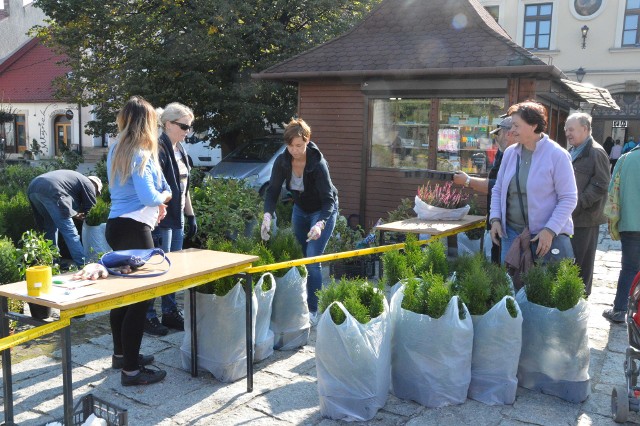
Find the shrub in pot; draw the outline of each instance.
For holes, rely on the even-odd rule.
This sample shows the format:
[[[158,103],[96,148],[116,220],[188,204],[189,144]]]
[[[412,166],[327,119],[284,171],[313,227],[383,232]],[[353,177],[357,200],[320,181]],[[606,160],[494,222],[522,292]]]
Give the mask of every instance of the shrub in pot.
[[[522,341],[522,316],[512,294],[512,286],[505,269],[488,261],[481,253],[476,255],[459,257],[452,262],[452,269],[456,275],[454,291],[458,293],[471,313],[474,333],[470,383],[468,397],[490,405],[514,404],[518,382],[517,373]]]
[[[392,392],[399,398],[414,400],[428,407],[440,407],[452,404],[460,404],[465,401],[471,377],[471,357],[473,341],[473,325],[467,310],[458,297],[452,293],[450,282],[445,282],[443,275],[426,272],[419,278],[409,278],[405,280],[391,298],[391,313],[393,329],[392,354]]]
[[[321,414],[325,417],[338,420],[355,421],[370,420],[385,405],[388,395],[390,372],[390,347],[391,341],[388,305],[382,291],[364,280],[344,280],[333,282],[318,292],[319,301],[318,308],[322,313],[317,328],[316,355],[316,365]]]
[[[108,243],[105,236],[106,226],[110,210],[110,203],[104,201],[102,198],[98,197],[95,204],[87,213],[82,228],[82,241],[85,259],[87,263],[97,261],[102,254],[112,250]]]
[[[23,233],[19,246],[17,250],[18,263],[21,279],[25,279],[27,267],[39,265],[51,266],[53,275],[60,273],[59,265],[55,262],[60,256],[58,247],[50,240],[45,239],[44,233],[29,230]],[[44,306],[29,303],[30,312],[32,317],[38,319],[48,318],[51,314],[51,308]]]
[[[308,341],[310,331],[309,312],[307,302],[307,271],[305,266],[273,271],[276,281],[276,289],[273,301],[273,309],[271,319],[271,329],[274,333],[274,348],[280,350],[292,350],[305,345]],[[302,249],[297,241],[291,228],[280,229],[268,242],[267,246],[273,254],[275,262],[282,262],[303,257]]]
[[[572,259],[565,259],[560,262],[546,265],[536,265],[523,275],[524,287],[517,293],[516,298],[523,315],[523,341],[518,370],[519,385],[523,387],[559,397],[568,401],[576,403],[584,401],[590,394],[588,333],[588,305],[584,298],[584,285],[580,277],[578,267],[572,263]]]

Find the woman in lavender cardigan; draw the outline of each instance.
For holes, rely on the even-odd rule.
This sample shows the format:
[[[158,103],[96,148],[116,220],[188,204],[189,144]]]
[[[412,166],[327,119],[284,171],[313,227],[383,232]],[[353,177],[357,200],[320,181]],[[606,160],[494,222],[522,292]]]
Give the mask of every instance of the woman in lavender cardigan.
[[[527,223],[532,236],[532,242],[537,242],[536,257],[542,257],[548,252],[555,237],[561,234],[573,235],[572,213],[577,204],[577,189],[570,154],[563,148],[543,133],[547,126],[545,106],[533,101],[527,101],[511,106],[509,113],[513,120],[512,130],[517,143],[509,147],[505,152],[492,194],[490,210],[491,236],[493,241],[501,246],[502,263],[513,241],[523,230]],[[516,181],[516,169],[518,173],[525,217],[523,217],[518,197]]]

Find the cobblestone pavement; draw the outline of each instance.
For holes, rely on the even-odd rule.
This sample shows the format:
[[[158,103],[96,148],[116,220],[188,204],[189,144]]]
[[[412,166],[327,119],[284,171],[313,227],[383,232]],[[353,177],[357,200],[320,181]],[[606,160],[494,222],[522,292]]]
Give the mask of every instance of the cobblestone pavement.
[[[315,342],[315,328],[312,332],[309,344],[297,351],[279,352],[255,366],[254,391],[246,394],[246,381],[240,380],[231,384],[220,383],[207,372],[194,379],[182,368],[179,349],[184,333],[173,333],[161,338],[144,336],[142,352],[155,354],[158,365],[167,370],[169,374],[162,384],[143,387],[122,387],[119,382],[119,372],[110,368],[111,344],[107,314],[94,314],[73,322],[73,375],[75,400],[89,393],[128,409],[130,425],[274,425],[303,424],[327,426],[342,423],[322,418],[319,411],[314,354]],[[560,399],[519,388],[515,404],[507,406],[488,406],[469,399],[464,404],[437,409],[429,409],[412,402],[400,400],[390,395],[386,405],[367,425],[448,425],[452,424],[501,425],[611,425],[610,408],[610,394],[613,386],[625,384],[623,367],[624,355],[627,345],[626,328],[622,325],[612,325],[601,316],[601,312],[612,304],[620,265],[620,244],[609,239],[603,226],[598,249],[593,292],[589,300],[590,309],[589,330],[591,355],[590,370],[592,394],[583,404],[571,404]],[[15,359],[13,367],[15,419],[21,425],[41,425],[62,416],[62,383],[57,334],[13,350]],[[631,412],[629,419],[633,423],[640,423],[640,415]]]

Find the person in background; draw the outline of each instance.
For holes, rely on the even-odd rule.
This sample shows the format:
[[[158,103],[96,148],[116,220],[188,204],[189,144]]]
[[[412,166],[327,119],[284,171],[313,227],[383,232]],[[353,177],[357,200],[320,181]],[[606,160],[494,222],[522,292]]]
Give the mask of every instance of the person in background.
[[[182,142],[189,133],[194,116],[191,109],[179,103],[170,103],[164,109],[158,108],[157,111],[163,131],[159,139],[159,151],[158,155],[161,170],[172,192],[172,198],[167,204],[167,213],[165,217],[152,232],[155,246],[161,248],[165,252],[183,250],[185,216],[188,223],[188,229],[187,238],[192,238],[195,234],[197,227],[189,190],[189,181],[190,167],[185,149]],[[144,329],[146,333],[162,336],[167,335],[169,328],[184,331],[184,319],[183,314],[177,305],[175,292],[161,297],[162,322],[159,321],[154,305],[154,299],[150,302]]]
[[[613,147],[609,156],[611,167],[611,172],[612,174],[616,163],[620,157],[622,153],[622,147],[621,143],[619,139],[617,139]]]
[[[633,136],[630,136],[628,140],[624,145],[622,150],[622,154],[628,153],[629,152],[634,148],[636,147],[636,144],[634,140]]]
[[[501,258],[503,262],[515,238],[521,234],[527,224],[532,237],[531,242],[538,243],[533,256],[544,257],[550,249],[554,238],[560,234],[573,235],[573,224],[571,215],[577,204],[577,189],[570,156],[567,151],[543,133],[547,125],[547,112],[544,106],[534,101],[526,101],[511,106],[508,113],[513,120],[512,130],[516,143],[506,149],[502,161],[492,193],[490,210],[491,236],[494,243],[501,246]],[[518,196],[516,173],[520,184],[525,217],[523,217]],[[570,242],[566,250],[571,251]]]
[[[573,113],[567,119],[565,125],[565,132],[570,149],[578,193],[578,203],[572,214],[574,228],[574,234],[571,240],[576,263],[580,268],[580,274],[584,282],[586,295],[590,296],[592,285],[592,279],[600,225],[607,222],[603,212],[607,196],[607,190],[610,179],[610,168],[608,155],[602,146],[595,141],[591,134],[591,115],[584,113]]]
[[[640,197],[638,197],[638,188],[640,188],[640,147],[620,157],[617,163],[608,190],[611,195],[615,190],[615,176],[619,173],[619,194],[616,209],[619,213],[619,220],[617,227],[621,243],[621,269],[619,275],[613,308],[603,311],[603,316],[612,322],[621,323],[625,321],[628,305],[628,298],[633,280],[640,270],[640,214]]]
[[[607,154],[607,156],[609,156],[614,145],[614,142],[612,137],[610,136],[608,136],[603,144],[603,147]]]
[[[301,244],[304,257],[318,256],[322,254],[334,229],[338,210],[338,192],[332,183],[327,162],[315,143],[311,141],[311,129],[303,119],[292,119],[287,126],[283,135],[286,150],[275,159],[264,204],[264,213],[261,234],[263,240],[268,240],[272,217],[283,183],[286,182],[286,189],[291,192],[294,203],[292,215],[292,227],[297,240]],[[307,301],[313,325],[317,320],[317,300],[316,291],[322,287],[321,263],[308,264]]]
[[[495,183],[498,172],[499,171],[505,149],[516,142],[511,131],[512,125],[512,117],[505,117],[490,134],[494,135],[498,148],[492,168],[490,170],[487,178],[470,177],[465,172],[459,171],[454,174],[453,183],[468,187],[483,194],[487,194],[487,206],[491,206],[491,191]],[[501,261],[500,250],[500,246],[492,243],[491,254],[491,261],[499,265]]]
[[[132,97],[119,112],[116,119],[119,132],[119,140],[110,147],[107,158],[107,170],[112,203],[105,233],[108,244],[115,250],[154,248],[152,230],[167,214],[167,204],[172,198],[172,194],[159,166],[158,155],[158,124],[156,112],[150,104],[141,97]],[[146,356],[139,354],[149,302],[147,300],[111,310],[110,319],[114,349],[112,360],[112,367],[121,369],[121,384],[125,386],[153,384],[160,381],[167,375],[165,370],[146,368],[154,359],[153,355]]]
[[[37,227],[45,232],[45,237],[58,246],[58,232],[62,235],[72,259],[77,266],[83,266],[85,262],[83,246],[73,219],[84,220],[85,215],[96,203],[96,199],[102,189],[102,182],[98,177],[94,176],[87,177],[76,171],[62,169],[45,173],[34,178],[28,186],[27,193],[34,215]]]

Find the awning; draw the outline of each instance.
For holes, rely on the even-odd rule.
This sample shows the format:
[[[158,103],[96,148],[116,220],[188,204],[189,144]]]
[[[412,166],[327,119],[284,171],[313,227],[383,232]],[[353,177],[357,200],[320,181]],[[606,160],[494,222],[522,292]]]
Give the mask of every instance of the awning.
[[[620,110],[620,108],[612,97],[607,89],[597,87],[566,79],[561,79],[561,82],[571,90],[578,96],[586,102],[596,105],[617,110]]]

